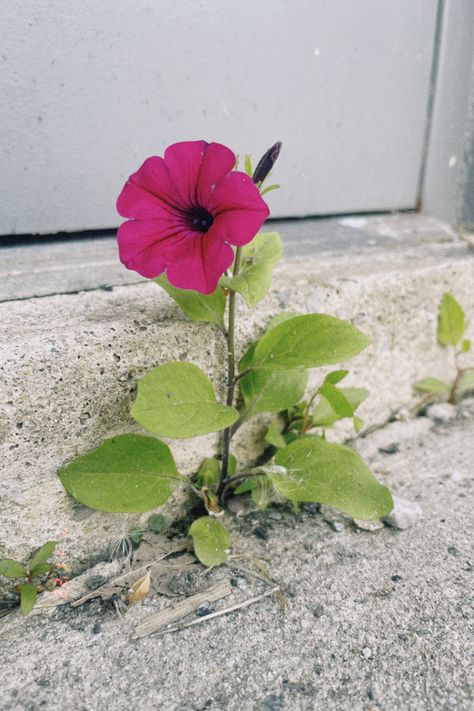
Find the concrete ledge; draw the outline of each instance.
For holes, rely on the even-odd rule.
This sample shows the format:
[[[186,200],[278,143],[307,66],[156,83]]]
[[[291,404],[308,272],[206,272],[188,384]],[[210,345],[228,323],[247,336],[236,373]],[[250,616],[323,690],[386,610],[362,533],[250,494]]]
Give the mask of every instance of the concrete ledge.
[[[73,294],[61,294],[0,303],[3,338],[0,347],[0,369],[2,382],[1,419],[2,503],[0,523],[0,555],[21,555],[51,537],[59,538],[71,559],[92,558],[132,517],[95,513],[76,506],[65,494],[55,473],[63,463],[99,444],[104,438],[124,431],[138,431],[128,414],[138,378],[150,368],[171,359],[193,361],[205,370],[221,392],[224,384],[215,367],[224,350],[222,336],[211,326],[196,325],[187,320],[161,290],[150,282],[116,287],[111,291],[95,290]],[[350,320],[370,336],[374,345],[350,363],[350,383],[369,387],[371,396],[360,411],[367,424],[383,423],[392,413],[413,403],[412,382],[427,374],[443,377],[451,367],[449,356],[435,344],[436,312],[443,291],[452,290],[470,315],[474,312],[474,252],[445,225],[414,216],[332,221],[335,241],[338,229],[360,237],[340,251],[330,247],[329,230],[326,249],[314,250],[309,231],[278,269],[274,288],[238,333],[242,348],[262,331],[270,316],[283,310],[320,311]],[[210,436],[170,443],[181,471],[190,473],[217,443],[217,436]],[[261,436],[263,416],[241,431],[236,453],[244,461],[250,461],[262,448]],[[312,383],[317,382],[318,372],[313,373]]]

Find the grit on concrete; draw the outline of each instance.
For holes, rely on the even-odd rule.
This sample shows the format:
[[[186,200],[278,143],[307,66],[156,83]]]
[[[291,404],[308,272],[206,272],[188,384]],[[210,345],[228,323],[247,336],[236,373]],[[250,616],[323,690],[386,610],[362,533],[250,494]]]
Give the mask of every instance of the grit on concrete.
[[[0,705],[3,710],[65,708],[74,711],[161,709],[165,711],[266,711],[310,709],[360,710],[473,709],[473,592],[474,572],[472,492],[474,451],[474,400],[461,404],[456,417],[446,422],[422,417],[406,422],[394,422],[356,442],[359,449],[395,493],[422,505],[424,516],[414,527],[404,531],[386,528],[373,532],[358,530],[351,521],[339,516],[339,530],[311,506],[295,515],[289,509],[280,507],[229,521],[236,548],[266,561],[286,592],[287,608],[282,613],[275,598],[268,598],[251,607],[174,634],[132,641],[132,632],[138,621],[171,602],[166,598],[154,596],[133,607],[121,621],[113,610],[96,601],[73,610],[68,605],[24,619],[15,613],[0,622],[2,669]],[[232,595],[217,604],[220,608],[261,591],[260,583],[223,567],[200,580],[201,587],[234,575],[239,582]],[[380,448],[395,452],[385,455]]]

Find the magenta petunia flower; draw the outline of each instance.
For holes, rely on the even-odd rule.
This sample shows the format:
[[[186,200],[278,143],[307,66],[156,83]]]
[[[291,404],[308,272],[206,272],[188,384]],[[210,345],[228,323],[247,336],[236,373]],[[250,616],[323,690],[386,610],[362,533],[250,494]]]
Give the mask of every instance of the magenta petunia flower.
[[[119,256],[125,266],[149,278],[154,278],[166,271],[168,279],[175,287],[194,290],[204,294],[212,293],[216,289],[219,278],[232,264],[235,255],[230,245],[242,246],[251,241],[269,214],[269,210],[252,180],[245,173],[234,171],[235,154],[222,144],[193,141],[177,143],[167,148],[163,157],[150,157],[127,181],[117,201],[117,209],[120,215],[130,219],[121,225],[118,231]]]

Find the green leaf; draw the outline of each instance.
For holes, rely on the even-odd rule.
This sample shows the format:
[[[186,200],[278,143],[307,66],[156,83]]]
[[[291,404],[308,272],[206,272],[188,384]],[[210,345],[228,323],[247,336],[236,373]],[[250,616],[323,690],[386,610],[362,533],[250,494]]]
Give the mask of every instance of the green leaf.
[[[313,425],[321,427],[330,427],[342,417],[335,412],[328,401],[325,397],[321,397],[313,411]],[[351,388],[339,388],[338,392],[342,394],[349,403],[352,408],[353,413],[368,396],[370,394],[366,388]]]
[[[461,307],[454,297],[449,293],[445,293],[442,298],[439,311],[438,322],[438,329],[437,334],[439,345],[446,346],[451,345],[456,346],[464,334],[466,327],[464,313]]]
[[[461,343],[461,351],[464,352],[469,352],[471,349],[471,340],[469,339],[463,339]]]
[[[219,462],[214,458],[205,458],[203,461],[198,472],[197,481],[197,485],[200,487],[215,488],[219,482],[220,478],[220,469]]]
[[[281,448],[287,445],[284,437],[281,433],[281,427],[278,427],[275,422],[271,422],[265,435],[264,440],[271,445],[277,448]]]
[[[34,606],[37,598],[37,589],[35,585],[31,583],[26,583],[21,586],[20,593],[20,605],[22,613],[26,616],[30,613]]]
[[[76,459],[59,471],[59,476],[67,492],[83,504],[91,508],[111,512],[133,512],[140,513],[152,510],[165,503],[181,480],[169,447],[159,440],[139,435],[126,434],[118,436],[107,440],[95,450]]]
[[[162,514],[156,513],[149,516],[147,521],[149,529],[153,532],[158,534],[164,532],[168,527],[168,522],[166,518]]]
[[[40,563],[30,569],[30,574],[33,578],[50,572],[54,568],[53,564],[47,563]]]
[[[253,307],[265,296],[270,287],[273,267],[279,262],[282,252],[281,240],[279,234],[275,232],[257,234],[251,242],[242,248],[242,258],[240,271],[237,276],[228,277],[224,276],[220,280],[219,284],[241,294],[249,307]]]
[[[459,384],[457,389],[458,393],[462,393],[473,388],[474,388],[474,369],[470,369],[463,373],[460,379]]]
[[[175,301],[185,314],[195,321],[215,323],[222,327],[226,303],[226,298],[222,288],[218,286],[214,293],[206,295],[191,290],[179,289],[170,284],[166,276],[164,274],[153,280],[166,291],[169,295]]]
[[[344,379],[348,375],[349,371],[347,370],[336,370],[327,374],[324,380],[323,385],[329,383],[334,385],[338,383]]]
[[[414,383],[413,388],[418,391],[427,393],[440,394],[449,391],[450,386],[442,381],[436,378],[430,377],[421,380]]]
[[[249,366],[253,369],[285,370],[304,367],[315,367],[338,363],[354,356],[368,346],[370,341],[364,334],[348,322],[323,314],[312,314],[292,318],[267,331],[257,343]]]
[[[353,417],[353,423],[354,429],[356,433],[359,433],[363,426],[363,420],[357,416],[355,414]]]
[[[194,521],[189,530],[189,533],[193,539],[194,549],[197,557],[204,565],[209,567],[221,564],[227,560],[227,552],[231,545],[231,539],[227,529],[212,516],[205,516]]]
[[[12,578],[19,578],[26,577],[28,573],[24,566],[12,559],[0,559],[0,575]]]
[[[244,493],[251,492],[252,488],[252,478],[250,478],[245,480],[235,489],[234,493],[235,495],[239,495]]]
[[[252,177],[253,171],[251,157],[248,153],[247,155],[246,153],[244,161],[245,173],[250,177]]]
[[[273,485],[271,480],[266,475],[261,475],[251,478],[251,496],[253,501],[259,510],[263,510],[267,508],[269,502],[273,491]]]
[[[267,193],[273,190],[278,189],[281,187],[279,184],[271,184],[262,190],[261,193],[262,196]]]
[[[329,403],[332,409],[340,419],[353,416],[353,407],[342,391],[329,382],[325,382],[320,388],[319,391]]]
[[[308,375],[306,370],[296,370],[282,371],[255,370],[250,372],[240,380],[240,391],[247,407],[256,400],[251,412],[255,414],[262,412],[278,412],[288,408],[295,404],[303,397],[306,387]]]
[[[39,564],[46,563],[55,551],[57,542],[53,540],[47,542],[36,551],[31,558],[29,564],[30,570]]]
[[[346,446],[330,443],[318,437],[307,437],[297,441],[278,451],[274,460],[276,465],[283,468],[281,472],[266,470],[276,489],[294,503],[301,502],[316,502],[330,505],[355,518],[366,520],[379,518],[388,514],[393,509],[393,501],[388,488],[380,484],[358,454]]]
[[[191,363],[170,362],[148,372],[139,383],[137,397],[131,411],[132,417],[140,424],[155,434],[167,437],[183,439],[222,430],[231,425],[238,417],[238,412],[234,409],[218,403],[211,383],[202,371],[195,365]]]

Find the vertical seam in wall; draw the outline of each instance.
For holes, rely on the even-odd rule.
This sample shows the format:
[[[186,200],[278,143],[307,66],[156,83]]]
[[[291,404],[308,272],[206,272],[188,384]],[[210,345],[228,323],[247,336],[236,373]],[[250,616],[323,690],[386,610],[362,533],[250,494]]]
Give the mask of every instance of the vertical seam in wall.
[[[429,84],[429,91],[426,109],[424,134],[422,143],[421,160],[417,189],[417,210],[421,211],[422,207],[423,195],[427,160],[431,134],[432,122],[437,85],[440,60],[440,55],[445,9],[447,0],[438,0],[436,15],[433,45],[432,63],[431,68]]]

